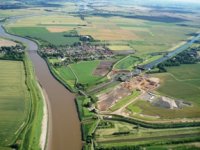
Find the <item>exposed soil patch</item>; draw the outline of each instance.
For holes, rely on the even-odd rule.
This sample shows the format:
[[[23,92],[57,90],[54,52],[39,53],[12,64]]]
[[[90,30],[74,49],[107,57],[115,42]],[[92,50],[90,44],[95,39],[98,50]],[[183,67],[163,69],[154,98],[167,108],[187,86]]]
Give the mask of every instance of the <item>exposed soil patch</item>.
[[[15,42],[3,39],[0,39],[0,47],[5,46],[9,47],[12,46],[16,46],[16,43]]]
[[[47,30],[50,32],[54,32],[55,33],[60,32],[64,32],[69,31],[74,29],[71,27],[72,28],[68,27],[47,27]]]
[[[120,84],[120,85],[111,90],[111,91],[98,95],[97,96],[99,100],[98,105],[98,109],[102,111],[105,111],[115,103],[119,100],[131,94],[131,91],[129,89],[125,88]]]
[[[159,107],[169,109],[180,109],[186,106],[190,106],[193,104],[184,101],[182,100],[175,99],[164,96],[160,96],[153,93],[148,92],[141,96],[141,99],[143,99],[149,102],[153,105]]]
[[[94,72],[94,75],[97,76],[104,76],[109,72],[112,67],[113,63],[112,61],[101,61],[99,65]]]

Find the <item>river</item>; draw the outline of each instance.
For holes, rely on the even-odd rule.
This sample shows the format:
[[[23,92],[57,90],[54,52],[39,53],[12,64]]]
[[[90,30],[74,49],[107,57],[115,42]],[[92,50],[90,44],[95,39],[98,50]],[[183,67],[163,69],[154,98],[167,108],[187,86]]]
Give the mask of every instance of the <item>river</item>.
[[[75,103],[75,95],[69,91],[54,78],[50,72],[46,63],[37,53],[38,47],[36,43],[30,40],[20,37],[8,34],[4,30],[0,24],[0,36],[18,41],[19,41],[27,45],[27,49],[29,50],[29,55],[32,61],[38,81],[42,87],[46,92],[48,96],[49,109],[49,123],[47,149],[50,150],[81,150],[82,146],[81,135],[80,121],[79,121]]]

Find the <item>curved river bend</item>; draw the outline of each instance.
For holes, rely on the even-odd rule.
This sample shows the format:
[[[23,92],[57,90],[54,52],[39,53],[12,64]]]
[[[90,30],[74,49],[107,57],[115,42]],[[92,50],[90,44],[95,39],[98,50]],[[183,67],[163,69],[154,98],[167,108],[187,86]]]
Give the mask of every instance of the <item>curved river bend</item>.
[[[22,42],[22,43],[26,44],[29,51],[29,55],[34,65],[35,71],[39,82],[44,90],[48,96],[48,102],[50,106],[50,119],[49,123],[50,125],[49,134],[48,132],[50,138],[48,140],[47,149],[50,150],[81,150],[82,146],[81,137],[80,123],[78,117],[77,111],[76,110],[76,106],[74,101],[75,95],[71,93],[54,78],[50,72],[46,63],[37,53],[38,47],[36,43],[27,39],[9,34],[5,32],[1,25],[0,26],[0,36],[18,41]]]

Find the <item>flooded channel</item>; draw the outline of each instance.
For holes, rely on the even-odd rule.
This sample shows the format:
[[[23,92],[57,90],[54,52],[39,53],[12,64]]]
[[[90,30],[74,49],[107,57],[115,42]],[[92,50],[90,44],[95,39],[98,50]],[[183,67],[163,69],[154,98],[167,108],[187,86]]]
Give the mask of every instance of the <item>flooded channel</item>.
[[[71,93],[52,76],[45,61],[39,56],[36,52],[38,48],[37,44],[27,39],[5,33],[4,29],[0,25],[0,36],[22,42],[26,44],[28,48],[30,57],[34,66],[34,67],[38,80],[42,87],[44,89],[48,96],[48,101],[50,108],[50,117],[49,124],[50,126],[49,133],[48,150],[81,150],[82,145],[81,138],[80,122],[79,121],[74,99],[75,95]]]

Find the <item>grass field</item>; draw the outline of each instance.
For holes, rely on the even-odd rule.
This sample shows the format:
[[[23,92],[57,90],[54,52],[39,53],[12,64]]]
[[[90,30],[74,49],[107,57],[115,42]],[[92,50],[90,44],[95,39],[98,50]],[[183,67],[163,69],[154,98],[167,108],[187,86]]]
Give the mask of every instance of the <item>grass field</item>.
[[[27,119],[29,110],[29,103],[30,103],[26,85],[25,84],[25,75],[23,63],[18,61],[0,61],[0,71],[1,69],[0,78],[0,130],[0,147],[3,146],[8,146],[8,145],[13,143],[20,130],[21,129],[22,129],[26,119]]]
[[[168,73],[164,73],[155,75],[157,77],[161,78],[161,85],[157,92],[159,92],[163,94],[185,100],[193,103],[196,105],[200,106],[200,75],[199,77],[200,71],[200,64],[195,64],[191,65],[182,65],[178,67],[173,67],[167,68]]]
[[[125,70],[133,70],[133,67],[140,62],[139,58],[133,56],[129,56],[123,59],[117,63],[116,64],[114,67],[114,69]]]
[[[68,82],[73,83],[77,82],[83,84],[91,85],[97,83],[95,82],[99,82],[102,78],[103,77],[93,75],[94,72],[97,66],[99,65],[100,61],[96,60],[97,61],[84,61],[77,63],[71,64],[71,65],[66,67],[56,68],[56,70],[61,77],[62,78]]]
[[[22,36],[26,36],[34,38],[43,40],[55,45],[72,45],[74,43],[79,41],[79,38],[77,37],[66,37],[63,35],[67,35],[70,33],[66,32],[57,33],[49,32],[46,28],[42,27],[10,27],[6,29],[11,33]]]

